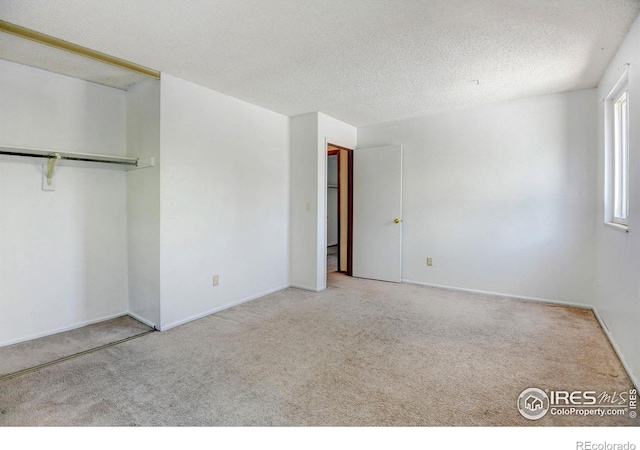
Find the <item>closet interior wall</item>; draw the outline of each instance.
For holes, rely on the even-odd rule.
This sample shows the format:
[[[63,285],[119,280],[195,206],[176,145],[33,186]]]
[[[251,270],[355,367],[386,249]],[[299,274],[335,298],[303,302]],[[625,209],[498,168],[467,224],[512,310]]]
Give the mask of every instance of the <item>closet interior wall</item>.
[[[0,318],[0,346],[73,328],[125,314],[128,310],[127,205],[127,175],[124,171],[99,168],[58,166],[55,171],[56,190],[48,193],[42,190],[43,163],[24,158],[2,157],[0,161],[0,299],[2,303]],[[126,95],[124,91],[14,63],[0,60],[0,143],[8,146],[41,148],[62,151],[126,156]]]
[[[338,245],[338,178],[338,155],[328,155],[327,178],[327,247]]]
[[[160,325],[160,143],[160,80],[150,79],[128,89],[126,93],[127,102],[126,137],[128,156],[140,158],[154,157],[154,166],[140,170],[134,170],[126,172],[127,182],[127,211],[129,292],[129,315],[153,327]]]

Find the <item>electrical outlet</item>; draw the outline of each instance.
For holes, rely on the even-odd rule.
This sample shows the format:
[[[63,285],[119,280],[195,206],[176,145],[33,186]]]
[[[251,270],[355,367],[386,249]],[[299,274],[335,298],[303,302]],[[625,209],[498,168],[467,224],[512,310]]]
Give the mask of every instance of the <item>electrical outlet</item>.
[[[219,282],[219,277],[218,275],[214,275],[213,278],[213,286],[218,286]]]
[[[431,257],[427,257],[426,262],[427,266],[431,266],[433,265],[432,263],[432,259]]]

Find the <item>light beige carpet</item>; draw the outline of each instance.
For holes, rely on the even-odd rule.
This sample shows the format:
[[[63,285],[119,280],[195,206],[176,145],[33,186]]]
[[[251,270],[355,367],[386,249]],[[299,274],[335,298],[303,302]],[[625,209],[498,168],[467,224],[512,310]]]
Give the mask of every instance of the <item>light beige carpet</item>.
[[[632,385],[591,311],[424,287],[354,279],[334,272],[329,275],[329,289],[318,294],[291,288],[162,333],[152,334],[51,367],[0,383],[0,426],[31,425],[316,425],[349,426],[461,425],[560,426],[639,425],[626,417],[560,417],[548,415],[535,422],[521,417],[515,403],[522,390],[529,387],[556,390],[624,391]]]
[[[337,272],[338,268],[338,261],[337,254],[330,254],[328,255],[327,256],[327,272],[329,273],[333,272]]]

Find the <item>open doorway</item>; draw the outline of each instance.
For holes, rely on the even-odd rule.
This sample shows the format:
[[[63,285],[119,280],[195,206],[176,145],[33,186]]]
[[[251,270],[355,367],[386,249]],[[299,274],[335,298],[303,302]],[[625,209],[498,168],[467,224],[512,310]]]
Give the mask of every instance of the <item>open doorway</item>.
[[[327,259],[327,272],[341,272],[351,276],[352,270],[353,205],[353,150],[331,144],[327,144]]]

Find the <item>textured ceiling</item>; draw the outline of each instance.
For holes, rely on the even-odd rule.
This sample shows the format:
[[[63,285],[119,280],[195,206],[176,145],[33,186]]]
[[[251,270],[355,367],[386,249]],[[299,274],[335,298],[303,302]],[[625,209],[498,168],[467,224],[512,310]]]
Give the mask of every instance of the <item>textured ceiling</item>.
[[[595,87],[640,9],[640,0],[240,0],[1,0],[0,15],[1,19],[198,83],[202,85],[289,116],[318,110],[357,126],[393,120],[482,103]]]

